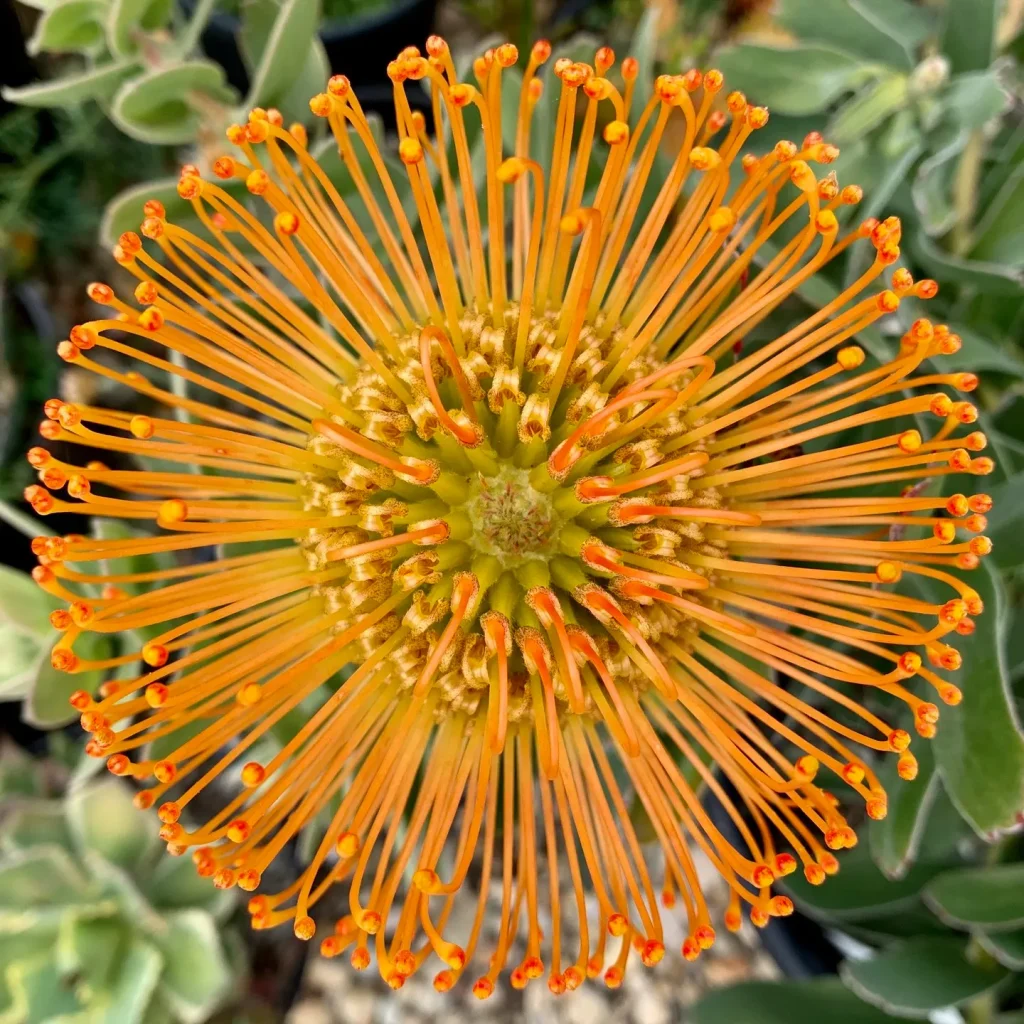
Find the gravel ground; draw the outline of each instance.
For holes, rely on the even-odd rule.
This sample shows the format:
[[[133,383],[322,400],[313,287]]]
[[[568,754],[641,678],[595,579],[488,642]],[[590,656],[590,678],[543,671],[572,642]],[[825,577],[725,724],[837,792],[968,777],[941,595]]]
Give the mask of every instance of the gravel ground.
[[[734,936],[720,926],[727,898],[724,884],[698,850],[694,855],[718,935],[714,946],[693,963],[685,962],[678,951],[684,937],[680,910],[664,916],[666,957],[659,966],[648,970],[633,956],[622,987],[613,992],[597,981],[588,981],[575,992],[554,998],[541,978],[522,991],[513,990],[503,978],[490,998],[482,1002],[472,997],[469,981],[487,969],[482,961],[469,969],[457,989],[443,997],[432,988],[433,971],[425,969],[413,976],[399,992],[392,992],[371,969],[363,973],[354,972],[345,956],[330,961],[313,954],[309,960],[298,999],[284,1020],[288,1024],[468,1024],[479,1021],[488,1024],[585,1024],[608,1019],[631,1024],[686,1024],[688,1008],[708,989],[752,978],[777,978],[777,967],[759,947],[756,931],[748,923]],[[569,949],[573,939],[566,934]]]

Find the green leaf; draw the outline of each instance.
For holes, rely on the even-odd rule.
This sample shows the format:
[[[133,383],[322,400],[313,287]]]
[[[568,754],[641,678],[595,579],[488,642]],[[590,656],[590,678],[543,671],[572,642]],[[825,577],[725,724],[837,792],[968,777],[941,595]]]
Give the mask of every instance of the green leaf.
[[[42,797],[46,793],[40,764],[22,751],[11,742],[0,740],[0,800],[11,796],[28,797]]]
[[[658,25],[662,16],[662,10],[655,5],[647,6],[638,23],[626,52],[636,60],[639,68],[634,87],[633,110],[643,110],[652,93],[655,76],[655,65],[658,36]]]
[[[66,673],[54,669],[50,662],[49,652],[59,637],[55,632],[46,642],[44,651],[39,660],[36,674],[23,709],[23,718],[27,723],[40,728],[53,728],[67,724],[79,715],[69,704],[69,698],[75,690],[82,689],[93,693],[104,678],[104,670],[94,670],[77,673]],[[110,639],[104,634],[84,632],[75,640],[75,653],[85,661],[106,658],[110,652]]]
[[[34,910],[83,902],[90,894],[91,890],[83,874],[67,852],[56,846],[41,846],[13,854],[0,862],[0,908],[29,909]]]
[[[987,207],[978,224],[977,232],[970,254],[971,259],[1008,264],[1019,267],[1024,265],[1024,238],[1018,226],[1024,216],[1024,161],[1022,161],[1011,176],[1007,179]]]
[[[870,84],[840,108],[830,123],[827,133],[828,139],[841,148],[869,133],[888,117],[905,105],[908,97],[908,80],[906,75],[897,73],[887,75]]]
[[[975,937],[981,946],[1000,963],[1014,971],[1024,971],[1024,929],[1020,930],[992,933],[981,932],[975,933]]]
[[[209,879],[198,876],[190,857],[161,857],[153,870],[139,881],[147,900],[159,911],[197,908],[210,913],[218,919],[222,919],[237,903],[234,891],[218,889],[211,884]]]
[[[57,801],[32,800],[18,803],[5,820],[0,845],[6,851],[27,850],[38,845],[53,845],[71,851],[71,843],[62,805]]]
[[[912,236],[912,247],[918,259],[923,263],[930,274],[940,280],[952,282],[961,287],[971,286],[991,295],[1018,295],[1024,282],[1024,269],[985,260],[958,257],[941,249],[921,231]]]
[[[1006,669],[1003,638],[1008,623],[1004,586],[987,558],[977,570],[966,575],[967,582],[977,590],[985,605],[984,613],[977,618],[974,634],[956,639],[963,661],[963,701],[957,706],[943,708],[936,736],[932,741],[936,763],[946,789],[959,811],[982,837],[1016,826],[1017,815],[1024,806],[1024,740],[1013,713]],[[937,581],[915,576],[914,583],[938,603],[948,598],[949,588]]]
[[[850,851],[840,855],[840,873],[819,886],[813,886],[799,873],[788,876],[781,883],[797,902],[803,912],[818,920],[857,921],[910,908],[917,905],[921,888],[946,865],[925,862],[914,864],[898,880],[887,879],[872,860],[865,842]]]
[[[943,920],[954,927],[979,928],[989,932],[1013,930],[1024,926],[1024,862],[958,869],[943,873],[932,880],[923,892],[923,897],[931,909]]]
[[[0,1016],[0,1024],[35,1024],[45,1022],[54,1022],[65,1015],[78,1013],[81,1007],[48,955],[30,959],[20,960],[6,966],[6,981],[13,997],[13,1004],[9,1011]]]
[[[1024,376],[1024,361],[1016,348],[1009,344],[1002,345],[995,341],[989,339],[973,328],[954,322],[949,325],[951,331],[959,335],[962,341],[961,350],[949,356],[944,355],[937,361],[943,372],[962,371],[981,373],[988,372],[996,372],[1020,378]]]
[[[887,1024],[892,1018],[857,999],[835,977],[807,981],[791,982],[750,981],[712,990],[698,1002],[687,1019],[694,1024],[826,1024]]]
[[[66,801],[68,822],[74,839],[81,850],[94,850],[105,858],[130,871],[138,870],[159,844],[159,838],[150,818],[135,809],[127,786],[111,778],[69,794]]]
[[[133,54],[139,49],[138,37],[142,32],[162,26],[170,16],[171,10],[170,0],[112,0],[106,22],[107,39],[110,50],[115,54],[123,57]]]
[[[150,1005],[159,980],[163,962],[159,951],[148,942],[137,939],[130,944],[121,964],[121,968],[109,992],[110,1002],[97,1017],[97,1024],[149,1024],[156,1021]]]
[[[93,1002],[98,994],[107,987],[120,967],[121,954],[128,936],[127,925],[115,916],[68,911],[62,919],[55,951],[55,961],[64,976],[78,976],[87,990],[80,993],[85,1001]]]
[[[127,135],[152,144],[176,145],[192,141],[204,119],[198,108],[209,104],[232,105],[237,102],[237,94],[226,82],[223,69],[212,61],[195,59],[148,72],[125,83],[115,95],[111,108],[111,118]]]
[[[844,51],[813,44],[785,46],[741,43],[728,46],[716,52],[715,62],[725,76],[727,88],[742,90],[752,102],[766,104],[773,113],[800,115],[822,112],[843,93],[854,90],[885,70],[881,65],[867,63]]]
[[[49,614],[62,603],[41,589],[28,574],[5,567],[0,567],[0,701],[21,699],[28,693],[44,652],[48,655],[48,643],[53,632],[49,622]]]
[[[0,93],[9,102],[35,107],[72,107],[90,100],[105,100],[110,98],[124,79],[139,69],[135,61],[120,61],[100,65],[80,74],[67,75],[55,80],[14,88],[4,86]]]
[[[285,0],[260,51],[259,61],[252,78],[245,106],[272,105],[285,95],[302,69],[303,64],[296,60],[296,55],[308,53],[316,35],[320,8],[319,0]]]
[[[957,214],[952,195],[953,181],[960,158],[969,138],[969,132],[964,128],[956,129],[947,126],[944,130],[943,141],[935,144],[932,154],[920,164],[914,177],[911,188],[914,204],[920,216],[921,230],[931,236],[942,235],[956,223]]]
[[[949,937],[921,937],[887,948],[869,960],[854,962],[847,960],[840,965],[840,976],[850,989],[863,999],[888,1012],[922,1020],[936,1010],[965,1003],[993,989],[1008,975],[1002,966],[980,966],[970,963],[965,956],[965,940]]]
[[[874,862],[888,879],[897,880],[903,877],[916,857],[931,808],[941,785],[934,768],[934,759],[929,744],[924,744],[918,757],[919,768],[917,778],[909,783],[899,778],[894,758],[886,758],[877,769],[879,780],[888,797],[888,814],[880,821],[870,821],[868,828],[869,849]]]
[[[1015,475],[991,490],[993,506],[988,516],[988,527],[985,534],[993,541],[993,550],[990,556],[1001,567],[1010,568],[1024,563],[1024,471]]]
[[[994,56],[996,31],[1000,4],[999,0],[945,0],[945,24],[940,51],[949,58],[954,73],[986,69],[991,64]]]
[[[147,200],[156,199],[163,203],[168,219],[184,229],[203,234],[205,230],[196,216],[191,202],[182,199],[177,192],[178,178],[167,178],[156,180],[124,190],[109,201],[104,211],[98,232],[100,244],[113,247],[121,233],[127,230],[137,230],[143,218],[142,207]],[[220,186],[236,197],[247,195],[243,184],[231,182],[219,182]],[[96,520],[97,525],[101,524],[104,531],[112,532],[120,526],[120,521],[104,518]]]
[[[290,88],[275,102],[287,124],[292,121],[309,122],[312,117],[309,107],[309,98],[323,90],[324,84],[331,73],[329,61],[323,43],[316,37],[311,44],[307,56]]]
[[[1004,112],[1012,103],[1010,93],[1000,80],[1000,67],[996,66],[983,71],[959,75],[950,83],[943,96],[947,115],[952,116],[961,125],[973,130]]]
[[[925,11],[902,0],[780,0],[775,22],[799,38],[836,46],[867,60],[880,60],[895,67],[912,68],[914,64],[914,52],[927,36],[932,25]]]
[[[231,991],[233,977],[212,916],[198,910],[189,910],[167,915],[167,933],[154,938],[164,958],[164,971],[160,981],[160,992],[184,1024],[195,1024],[206,1019]]]
[[[43,14],[26,46],[30,55],[36,55],[43,50],[58,52],[78,51],[84,52],[92,49],[103,41],[103,21],[105,14],[105,4],[98,0],[63,0]]]

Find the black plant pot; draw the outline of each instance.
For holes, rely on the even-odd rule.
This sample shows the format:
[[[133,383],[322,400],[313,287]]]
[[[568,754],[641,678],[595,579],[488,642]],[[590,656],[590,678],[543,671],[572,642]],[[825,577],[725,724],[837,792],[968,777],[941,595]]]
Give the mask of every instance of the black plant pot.
[[[332,72],[346,74],[357,89],[362,108],[380,113],[389,129],[395,126],[392,85],[386,74],[387,65],[407,45],[423,46],[432,31],[438,0],[400,0],[388,6],[346,21],[328,21],[321,26],[320,35]],[[235,14],[217,11],[212,15],[201,37],[203,52],[223,67],[228,80],[243,96],[249,89],[249,75],[238,44],[240,20]],[[428,110],[430,100],[418,83],[407,83],[406,91],[413,109]],[[180,0],[182,8],[189,14],[194,6],[194,0]]]
[[[791,916],[772,918],[767,926],[758,932],[763,947],[786,977],[796,980],[801,980],[819,976],[835,974],[843,957],[830,940],[824,928],[817,922],[796,911]],[[731,843],[740,844],[742,840],[734,822],[713,792],[708,791],[703,801],[705,809],[715,826]],[[736,795],[724,779],[719,778],[730,797]],[[742,802],[737,799],[737,804],[742,807]]]

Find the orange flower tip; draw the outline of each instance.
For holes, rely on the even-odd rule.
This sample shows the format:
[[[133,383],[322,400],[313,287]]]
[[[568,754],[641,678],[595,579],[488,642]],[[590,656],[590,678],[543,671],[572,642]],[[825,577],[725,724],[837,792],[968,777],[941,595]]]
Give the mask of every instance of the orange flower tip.
[[[141,790],[133,796],[133,803],[136,809],[144,811],[152,807],[155,799],[153,793],[149,790]]]
[[[155,434],[155,425],[150,417],[138,415],[132,417],[129,423],[129,431],[136,439],[149,439]]]
[[[815,886],[823,884],[826,878],[826,871],[818,864],[810,863],[804,866],[804,876],[808,883]]]
[[[898,295],[894,292],[890,290],[886,290],[878,294],[877,301],[877,308],[884,313],[890,313],[894,312],[898,309],[900,302]]]
[[[926,300],[934,298],[938,294],[939,288],[938,283],[931,279],[926,279],[917,283],[914,289],[914,293],[917,298]]]
[[[359,945],[352,953],[350,959],[351,966],[355,969],[360,971],[364,970],[369,966],[370,960],[370,956],[369,951],[365,948]]]
[[[818,232],[822,234],[830,234],[838,231],[838,222],[834,213],[830,210],[820,210],[815,219],[815,227]]]
[[[939,695],[941,700],[946,704],[950,706],[957,706],[962,700],[962,692],[959,688],[952,684],[947,684],[942,685],[939,689]]]
[[[166,785],[172,783],[176,777],[177,773],[176,767],[172,762],[164,760],[156,763],[153,768],[153,774],[159,782]]]
[[[169,657],[169,651],[165,646],[155,643],[146,643],[142,649],[142,658],[145,663],[151,667],[156,668],[162,667],[167,661]]]
[[[237,703],[245,707],[249,707],[253,706],[259,702],[262,696],[262,685],[253,681],[240,686],[235,695]]]
[[[443,970],[437,973],[433,980],[433,986],[436,991],[440,993],[446,993],[452,988],[455,982],[455,978],[451,971],[447,970]]]
[[[897,771],[901,779],[908,781],[912,781],[917,777],[918,771],[918,762],[911,754],[903,754],[899,759],[897,763]]]
[[[179,821],[181,813],[180,806],[175,802],[169,801],[160,805],[156,813],[163,824],[173,824]]]
[[[165,684],[159,683],[152,683],[147,686],[144,694],[146,701],[151,707],[156,708],[160,707],[166,703],[170,689]]]
[[[518,157],[508,157],[499,167],[497,173],[498,180],[504,184],[508,184],[513,183],[521,178],[526,172],[527,166],[524,160]]]
[[[819,863],[827,876],[833,876],[839,872],[840,866],[838,859],[833,855],[829,853],[823,853],[819,858]]]
[[[909,733],[902,729],[896,729],[889,733],[887,740],[889,749],[894,752],[901,753],[907,750],[910,745],[911,739]]]
[[[622,970],[616,966],[612,966],[606,970],[603,977],[604,983],[608,989],[615,990],[622,986],[624,978],[624,974]]]
[[[404,949],[398,951],[393,958],[392,962],[396,972],[400,974],[404,977],[407,977],[415,971],[417,965],[415,956],[410,950]]]
[[[270,179],[266,172],[261,170],[253,170],[246,177],[245,184],[248,191],[252,194],[259,196],[265,194],[270,185]]]
[[[423,147],[419,141],[411,137],[407,137],[402,139],[399,145],[399,156],[403,163],[409,166],[415,165],[422,161],[424,154]]]
[[[201,178],[197,175],[186,175],[179,179],[177,186],[177,191],[180,198],[189,201],[197,200],[201,197],[203,190],[203,183]]]
[[[308,144],[308,134],[304,125],[300,122],[294,122],[289,126],[288,131],[291,136],[300,147],[304,149]]]
[[[909,454],[915,452],[921,448],[922,442],[922,438],[919,432],[915,428],[904,432],[899,435],[897,443],[899,448],[905,453]]]
[[[846,781],[852,785],[856,785],[862,782],[865,776],[865,772],[862,766],[849,762],[842,767],[842,776]]]
[[[251,829],[247,821],[243,819],[237,819],[229,825],[227,832],[227,838],[232,842],[239,844],[243,843],[249,837]]]
[[[524,959],[520,968],[529,980],[534,980],[542,976],[544,972],[544,967],[543,963],[539,957],[532,955]]]
[[[158,288],[152,281],[143,281],[134,289],[134,296],[139,303],[145,305],[151,305],[158,299]]]
[[[248,762],[243,767],[241,773],[241,780],[243,785],[247,788],[253,788],[261,784],[264,780],[266,776],[266,772],[263,766],[257,762]]]
[[[233,177],[235,172],[235,162],[233,158],[229,156],[221,156],[214,160],[212,167],[213,172],[218,178],[225,179],[229,179]]]
[[[159,831],[159,837],[166,842],[172,842],[181,838],[184,833],[183,827],[178,822],[170,822],[162,825]]]
[[[900,673],[903,677],[908,678],[915,676],[920,670],[922,666],[922,658],[915,652],[904,652],[899,656],[898,663],[898,668]],[[897,737],[899,730],[889,735],[889,740],[890,748],[894,750],[905,749],[893,746],[895,736],[896,738],[895,742],[903,742],[902,737]]]
[[[971,464],[971,470],[974,475],[985,476],[989,475],[994,471],[995,465],[994,461],[990,458],[984,457],[980,457]]]
[[[607,924],[607,929],[610,935],[614,937],[620,937],[625,934],[628,927],[628,920],[626,916],[620,913],[614,913],[610,915]]]
[[[916,713],[916,717],[920,720],[934,725],[939,720],[940,714],[938,707],[934,703],[924,702],[918,706]]]
[[[106,764],[107,769],[113,774],[119,776],[127,774],[130,768],[130,762],[127,756],[123,754],[115,754],[108,757]]]
[[[854,185],[849,185],[842,188],[839,194],[840,203],[844,205],[855,205],[861,202],[863,198],[863,190],[860,186]]]
[[[795,857],[788,853],[782,853],[775,856],[774,869],[777,877],[783,877],[795,872],[798,866]]]
[[[643,964],[648,967],[652,967],[656,965],[664,958],[665,952],[665,947],[663,943],[654,939],[649,939],[644,944],[641,953],[641,959]]]
[[[693,168],[699,171],[706,171],[713,170],[721,164],[721,155],[716,151],[706,147],[695,147],[690,151],[688,159]]]
[[[954,599],[945,603],[941,608],[939,614],[939,619],[944,623],[950,625],[954,625],[961,620],[967,615],[967,606],[966,602],[960,599]]]
[[[630,133],[629,127],[627,123],[619,120],[614,120],[606,124],[602,133],[604,140],[608,145],[615,146],[620,145],[628,141]]]
[[[359,919],[360,928],[364,931],[371,935],[375,935],[379,931],[382,922],[380,913],[373,911],[363,911]]]
[[[66,362],[74,362],[81,357],[81,350],[69,340],[64,340],[59,343],[57,347],[57,353],[59,358]]]
[[[55,578],[53,571],[46,566],[40,565],[33,568],[31,572],[32,577],[37,584],[44,586],[52,583]],[[41,490],[41,488],[31,488],[28,490]],[[27,498],[31,501],[33,499]]]
[[[247,903],[246,908],[248,913],[253,916],[260,916],[268,914],[271,910],[271,906],[268,898],[264,895],[259,895],[250,898]],[[209,859],[209,853],[205,849],[196,851],[195,857],[198,865],[199,859]]]
[[[681,952],[684,959],[690,962],[696,961],[701,952],[701,947],[695,938],[691,937],[687,937],[682,944],[681,948]]]
[[[518,48],[514,44],[506,42],[496,47],[494,52],[495,58],[500,66],[504,68],[510,68],[518,62],[519,56]]]
[[[562,233],[570,235],[579,235],[585,229],[586,223],[586,219],[581,213],[577,211],[565,215],[561,218],[559,227]]]
[[[558,996],[564,994],[568,988],[563,974],[552,973],[547,980],[547,986],[552,995]]]
[[[309,101],[309,108],[313,115],[318,117],[325,118],[330,115],[332,108],[331,96],[326,93],[321,93],[312,97]]]
[[[770,916],[769,912],[759,907],[752,907],[750,911],[750,919],[752,924],[758,928],[763,928],[767,926],[770,920]]]
[[[293,932],[295,936],[301,940],[306,941],[312,939],[316,931],[316,925],[313,919],[308,916],[302,916],[295,919],[293,927]]]
[[[737,907],[729,907],[724,914],[724,923],[728,931],[733,932],[739,931],[742,926],[742,919],[740,911]]]
[[[472,987],[472,993],[477,999],[482,1000],[489,998],[494,993],[494,984],[488,977],[481,977],[475,981]]]
[[[789,897],[782,895],[776,895],[769,901],[770,912],[772,916],[784,917],[792,915],[794,911],[794,906],[793,902]]]
[[[77,656],[74,652],[67,648],[55,647],[51,653],[51,665],[55,670],[70,673],[75,672],[79,665],[79,660]]]
[[[342,950],[342,941],[337,935],[332,935],[324,938],[320,944],[320,954],[326,958],[333,958],[340,954]]]
[[[456,944],[451,944],[448,948],[443,957],[446,964],[453,970],[460,971],[464,968],[467,958],[465,950]]]
[[[562,976],[566,991],[573,991],[581,985],[585,979],[584,972],[574,965],[566,969]]]
[[[280,234],[288,236],[296,234],[300,226],[300,219],[294,212],[288,211],[281,211],[274,217],[274,226],[276,231]]]
[[[530,980],[521,966],[515,968],[510,972],[509,981],[512,987],[517,990],[525,989]]]
[[[887,802],[883,795],[867,799],[865,807],[867,815],[873,820],[883,820],[887,814]]]
[[[764,888],[770,886],[775,880],[775,874],[769,866],[763,864],[755,867],[752,873],[751,879],[754,885],[760,888]]]
[[[440,885],[440,879],[437,873],[433,869],[424,868],[416,871],[413,876],[413,885],[422,893],[429,894],[436,892]]]
[[[674,891],[670,889],[666,889],[662,891],[661,898],[662,905],[667,909],[671,909],[675,907],[676,903],[676,896]]]
[[[82,712],[89,708],[92,703],[92,699],[89,693],[83,689],[74,690],[69,699],[69,704],[78,711]]]
[[[355,856],[359,852],[361,845],[360,839],[356,834],[349,832],[345,832],[339,838],[335,846],[337,854],[344,859],[348,859]]]
[[[710,230],[715,233],[723,233],[732,229],[736,222],[736,217],[732,209],[726,206],[721,206],[712,213],[709,218],[708,225]]]
[[[862,365],[865,359],[865,355],[864,351],[860,346],[852,345],[840,349],[837,354],[837,361],[842,369],[847,370],[852,370],[857,368]]]
[[[162,503],[158,512],[158,522],[162,524],[173,524],[185,521],[188,517],[189,512],[187,504],[182,499],[171,499]]]

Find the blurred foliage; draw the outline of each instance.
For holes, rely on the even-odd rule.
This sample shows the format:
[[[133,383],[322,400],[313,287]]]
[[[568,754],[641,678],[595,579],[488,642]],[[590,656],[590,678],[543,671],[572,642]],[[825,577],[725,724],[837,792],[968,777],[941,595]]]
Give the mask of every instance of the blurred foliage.
[[[244,0],[239,7],[239,44],[252,83],[244,97],[228,84],[223,67],[199,52],[201,34],[214,11],[214,0],[200,0],[188,6],[189,18],[182,18],[182,8],[168,0],[25,0],[41,12],[27,47],[31,55],[60,55],[58,76],[39,83],[3,90],[4,99],[20,105],[61,111],[66,127],[98,122],[102,113],[122,134],[151,146],[188,147],[179,156],[205,167],[221,152],[225,128],[254,106],[278,107],[286,120],[311,120],[307,99],[321,87],[329,72],[326,54],[317,34],[321,16],[320,0]],[[45,150],[33,157],[42,167],[61,159],[60,149],[48,156]],[[74,147],[74,134],[64,130],[57,146]],[[147,167],[133,167],[135,183],[145,178]],[[101,226],[101,237],[109,244],[109,233]],[[115,214],[108,211],[103,226]]]
[[[240,993],[247,968],[239,935],[227,921],[235,898],[198,878],[189,859],[168,859],[150,823],[134,808],[129,788],[113,779],[76,786],[61,798],[49,795],[46,767],[9,747],[0,749],[0,1019],[1,1024],[37,1024],[60,1021],[96,1024],[193,1024],[209,1020]],[[232,1013],[224,1022],[241,1020]]]

